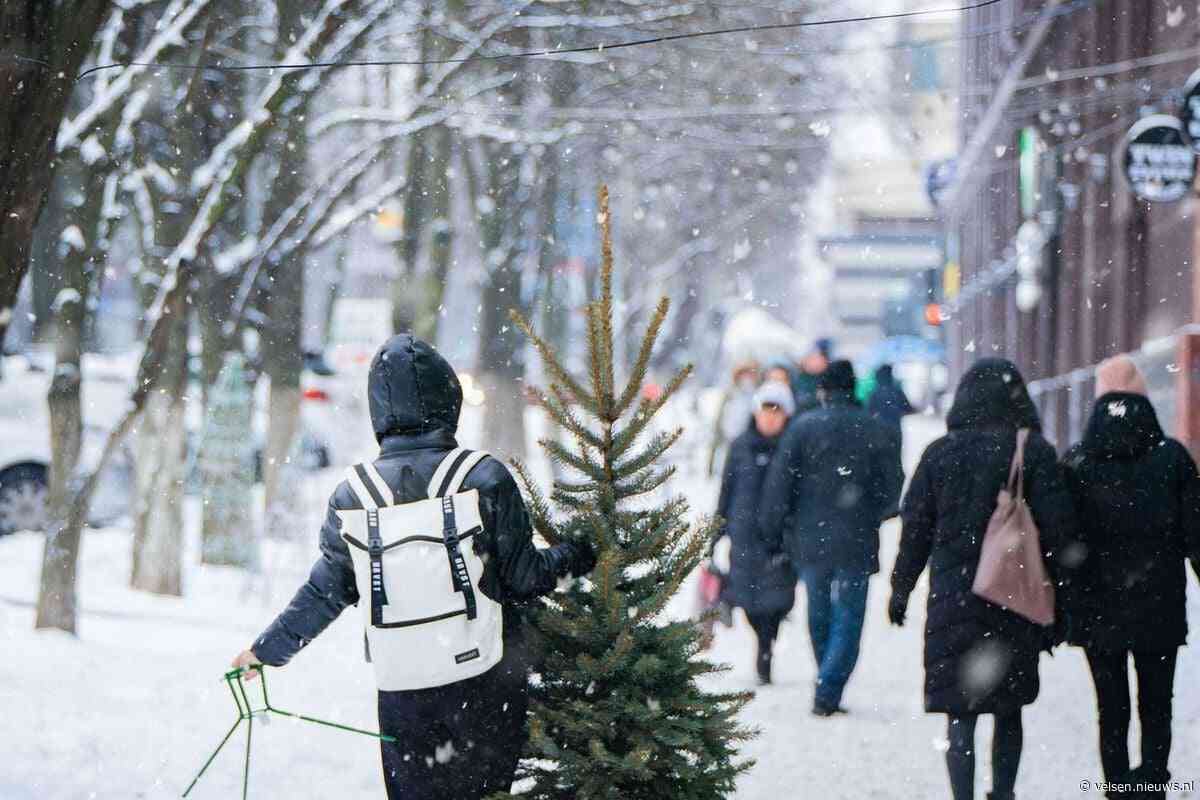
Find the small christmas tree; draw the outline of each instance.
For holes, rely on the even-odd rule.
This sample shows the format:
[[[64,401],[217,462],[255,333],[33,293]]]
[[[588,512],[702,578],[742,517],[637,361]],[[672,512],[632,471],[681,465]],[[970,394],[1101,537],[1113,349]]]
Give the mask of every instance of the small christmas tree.
[[[541,446],[575,478],[555,481],[549,499],[530,481],[523,464],[514,465],[526,488],[534,527],[550,544],[580,536],[590,542],[599,559],[589,581],[581,580],[551,597],[534,618],[545,645],[545,660],[531,696],[530,745],[518,777],[518,796],[540,800],[712,800],[733,792],[736,777],[752,765],[737,759],[737,746],[753,734],[738,724],[736,716],[752,694],[704,692],[696,678],[728,669],[700,659],[702,631],[695,620],[664,620],[664,608],[700,561],[713,534],[713,519],[692,527],[685,499],[674,498],[657,508],[636,510],[628,503],[662,486],[675,471],[658,463],[683,430],[648,434],[648,423],[689,375],[691,366],[679,370],[658,399],[639,399],[652,351],[670,303],[660,300],[623,389],[617,389],[613,352],[611,227],[606,188],[600,190],[602,257],[600,298],[587,306],[590,372],[584,379],[572,376],[521,315],[512,315],[537,348],[552,384],[539,401],[574,447],[543,439]]]

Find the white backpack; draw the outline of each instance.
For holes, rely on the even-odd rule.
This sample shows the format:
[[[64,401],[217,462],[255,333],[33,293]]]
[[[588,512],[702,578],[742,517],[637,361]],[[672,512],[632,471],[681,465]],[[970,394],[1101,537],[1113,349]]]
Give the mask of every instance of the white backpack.
[[[350,547],[365,625],[368,657],[374,666],[379,691],[415,690],[445,685],[480,675],[495,665],[503,655],[501,605],[483,594],[479,587],[484,565],[470,540],[483,531],[477,490],[460,491],[464,478],[487,453],[457,448],[446,455],[431,478],[426,499],[400,504],[372,463],[357,464],[347,470],[347,481],[363,508],[337,511],[341,524],[341,537]]]

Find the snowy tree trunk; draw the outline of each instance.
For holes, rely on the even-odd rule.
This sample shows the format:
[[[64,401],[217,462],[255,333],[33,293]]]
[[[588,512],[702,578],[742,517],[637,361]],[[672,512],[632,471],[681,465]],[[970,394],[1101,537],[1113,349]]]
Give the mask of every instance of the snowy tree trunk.
[[[198,462],[202,483],[202,559],[204,563],[256,568],[258,564],[258,543],[252,513],[252,493],[251,453],[249,436],[253,398],[245,376],[242,357],[236,352],[228,355],[217,381],[209,393]]]
[[[135,486],[136,490],[131,577],[131,588],[177,596],[182,596],[183,520],[182,515],[186,457],[186,436],[184,394],[187,376],[187,319],[175,318],[167,341],[159,387],[149,395],[135,441]]]
[[[77,465],[82,439],[81,373],[82,331],[85,308],[84,302],[72,302],[59,307],[56,323],[57,348],[55,373],[48,394],[51,446],[50,486],[47,502],[47,526],[41,573],[41,583],[35,624],[37,628],[55,628],[72,633],[76,633],[76,576],[81,536],[80,526],[68,525],[72,478]],[[70,269],[69,259],[64,261],[64,270]],[[79,258],[73,262],[79,268]],[[80,269],[75,277],[82,277]]]
[[[56,348],[54,372],[47,396],[50,426],[51,458],[47,504],[47,526],[36,627],[50,627],[75,632],[75,585],[82,526],[68,523],[82,441],[82,362],[85,328],[89,317],[87,300],[91,293],[103,257],[99,239],[103,210],[100,201],[78,206],[66,206],[59,246],[66,249],[60,260],[61,287],[52,305]],[[96,163],[84,167],[79,176],[82,192],[99,197],[104,183],[104,165]]]
[[[136,437],[135,482],[137,490],[131,581],[132,588],[165,595],[182,596],[182,568],[184,539],[183,490],[185,475],[185,406],[182,398],[175,392],[159,391],[150,394]]]
[[[288,539],[294,520],[290,507],[297,499],[286,490],[281,476],[288,470],[297,466],[292,463],[299,420],[301,400],[301,388],[282,381],[276,382],[273,376],[271,384],[268,405],[268,429],[263,455],[263,472],[265,503],[265,529],[268,536]]]

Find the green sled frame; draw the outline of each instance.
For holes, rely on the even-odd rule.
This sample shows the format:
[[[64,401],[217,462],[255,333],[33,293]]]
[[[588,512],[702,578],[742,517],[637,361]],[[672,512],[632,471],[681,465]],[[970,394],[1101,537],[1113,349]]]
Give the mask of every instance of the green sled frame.
[[[258,664],[231,670],[223,676],[232,694],[238,715],[232,726],[181,796],[186,798],[240,725],[245,722],[247,726],[247,732],[243,776],[242,799],[247,800],[253,723],[255,716],[267,718],[272,714],[326,726],[391,742],[397,741],[394,737],[279,709],[271,705],[268,694],[264,668]],[[262,707],[254,708],[248,695],[243,677],[252,671],[258,673],[262,691]]]

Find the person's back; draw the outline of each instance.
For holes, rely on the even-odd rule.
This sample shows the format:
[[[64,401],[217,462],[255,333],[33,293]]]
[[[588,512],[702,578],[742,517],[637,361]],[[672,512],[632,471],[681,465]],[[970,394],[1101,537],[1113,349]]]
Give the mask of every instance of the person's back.
[[[924,664],[925,668],[924,701],[926,712],[948,715],[946,763],[955,800],[974,798],[975,732],[979,714],[994,715],[992,751],[993,799],[1012,800],[1023,741],[1022,707],[1037,699],[1039,652],[1052,644],[1052,631],[974,594],[973,587],[984,539],[1001,490],[1006,486],[1020,429],[1030,430],[1023,454],[1021,489],[1036,522],[1046,567],[1055,578],[1061,542],[1069,539],[1073,525],[1071,503],[1061,479],[1054,449],[1040,434],[1040,421],[1020,373],[1010,361],[988,358],[975,363],[961,378],[947,421],[948,433],[928,446],[920,460],[903,501],[901,540],[891,579],[893,591],[887,611],[892,624],[904,625],[909,598],[926,566],[930,571],[925,630]]]
[[[1144,395],[1113,391],[1097,399],[1084,439],[1069,450],[1063,462],[1077,511],[1080,565],[1075,571],[1073,598],[1080,604],[1073,612],[1071,638],[1079,644],[1092,643],[1105,647],[1130,649],[1174,647],[1183,644],[1186,636],[1186,557],[1194,556],[1200,523],[1194,463],[1183,444],[1164,435],[1152,405]]]
[[[1099,713],[1100,753],[1106,779],[1112,782],[1166,783],[1171,745],[1172,697],[1178,646],[1184,645],[1187,632],[1185,559],[1190,556],[1200,577],[1200,485],[1196,465],[1182,444],[1165,436],[1136,365],[1125,355],[1102,362],[1097,371],[1097,397],[1083,440],[1071,448],[1062,461],[1077,515],[1077,538],[1064,549],[1073,568],[1065,578],[1062,602],[1067,616],[1069,641],[1084,648],[1095,686]],[[1131,773],[1129,761],[1130,700],[1128,666],[1131,656],[1136,669],[1142,764]],[[1166,797],[1162,791],[1145,797]]]
[[[523,742],[524,717],[527,706],[527,669],[517,604],[552,591],[561,576],[590,570],[591,554],[568,544],[540,550],[533,545],[529,519],[516,483],[502,463],[486,456],[467,471],[460,491],[477,490],[480,529],[461,532],[461,548],[472,548],[483,572],[465,575],[486,597],[502,606],[503,654],[498,664],[477,676],[418,689],[379,691],[380,730],[399,741],[381,745],[388,797],[423,800],[452,797],[470,800],[509,788]],[[374,357],[369,375],[368,394],[373,425],[381,453],[371,465],[384,487],[363,467],[366,479],[354,483],[345,480],[334,490],[320,538],[321,557],[289,605],[235,663],[236,667],[257,662],[282,667],[351,604],[376,602],[371,587],[358,585],[341,515],[372,507],[398,505],[428,498],[431,481],[444,458],[458,447],[455,435],[462,399],[461,387],[450,365],[429,345],[405,333],[388,341]],[[388,625],[369,625],[373,634],[386,637]],[[447,665],[473,656],[449,653]],[[428,649],[440,647],[432,627]],[[403,605],[403,598],[388,596],[388,604]],[[438,622],[432,617],[403,625]],[[454,465],[447,464],[447,477],[452,477]],[[387,671],[377,664],[377,677]]]
[[[868,574],[878,571],[878,531],[881,520],[895,512],[903,481],[899,450],[885,425],[871,417],[854,399],[852,381],[849,387],[822,389],[823,405],[796,418],[786,430],[764,486],[761,523],[768,535],[780,536],[796,565],[826,563],[838,568],[857,568]]]
[[[884,518],[894,513],[903,482],[899,450],[885,426],[862,410],[855,397],[855,377],[851,363],[835,360],[823,373],[819,386],[822,408],[801,415],[788,427],[770,465],[763,485],[759,525],[769,549],[785,549],[805,582],[810,637],[818,670],[812,713],[824,717],[843,712],[842,694],[856,664],[866,607],[869,576],[878,571],[879,526]]]

